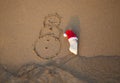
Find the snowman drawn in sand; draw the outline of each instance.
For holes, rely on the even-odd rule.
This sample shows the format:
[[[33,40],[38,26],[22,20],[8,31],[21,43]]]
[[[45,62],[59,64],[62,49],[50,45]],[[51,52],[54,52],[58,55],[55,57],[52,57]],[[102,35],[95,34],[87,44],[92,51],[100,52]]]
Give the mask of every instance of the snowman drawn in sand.
[[[53,14],[46,16],[44,20],[43,25],[44,26],[40,31],[39,37],[35,43],[34,48],[34,50],[38,57],[39,56],[41,58],[46,59],[50,59],[55,57],[60,53],[61,45],[60,40],[60,36],[62,32],[62,28],[61,30],[59,27],[61,23],[61,17],[56,13],[54,14]]]

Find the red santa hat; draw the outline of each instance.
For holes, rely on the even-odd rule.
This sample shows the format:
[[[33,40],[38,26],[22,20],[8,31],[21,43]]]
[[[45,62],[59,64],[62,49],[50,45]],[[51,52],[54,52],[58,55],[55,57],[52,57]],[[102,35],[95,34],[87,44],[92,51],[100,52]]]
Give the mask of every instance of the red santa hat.
[[[70,49],[70,53],[71,52],[76,55],[77,55],[78,43],[77,39],[78,41],[78,39],[75,33],[71,30],[66,30],[65,34],[64,32],[64,37],[67,37],[70,44],[69,51]]]
[[[77,39],[77,37],[75,33],[71,30],[66,30],[65,34],[64,32],[64,37],[67,37],[68,39],[75,38]]]

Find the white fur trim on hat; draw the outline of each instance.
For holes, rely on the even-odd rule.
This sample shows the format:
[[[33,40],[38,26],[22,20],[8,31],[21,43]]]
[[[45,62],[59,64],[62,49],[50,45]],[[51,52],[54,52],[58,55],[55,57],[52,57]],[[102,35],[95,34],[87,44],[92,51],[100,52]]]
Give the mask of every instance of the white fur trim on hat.
[[[69,40],[70,46],[69,48],[70,52],[74,53],[73,54],[77,55],[78,49],[78,42],[76,38],[71,39],[70,37],[71,40]]]
[[[78,38],[76,37],[72,37],[67,40],[69,41],[74,40],[78,40]]]

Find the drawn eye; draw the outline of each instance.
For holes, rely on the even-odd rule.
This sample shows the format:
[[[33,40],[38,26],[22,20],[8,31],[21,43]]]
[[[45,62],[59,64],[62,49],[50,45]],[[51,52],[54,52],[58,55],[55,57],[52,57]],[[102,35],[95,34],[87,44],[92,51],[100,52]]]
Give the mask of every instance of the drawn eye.
[[[51,30],[52,30],[52,28],[48,28]]]
[[[48,47],[45,47],[45,49],[48,49]]]
[[[46,40],[49,41],[49,39]]]

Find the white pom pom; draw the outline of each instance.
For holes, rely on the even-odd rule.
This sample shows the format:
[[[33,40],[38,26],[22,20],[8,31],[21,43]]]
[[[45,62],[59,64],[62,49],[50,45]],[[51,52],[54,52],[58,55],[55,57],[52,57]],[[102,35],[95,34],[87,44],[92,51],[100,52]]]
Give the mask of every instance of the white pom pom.
[[[65,37],[67,37],[67,34],[65,33],[62,35]]]

